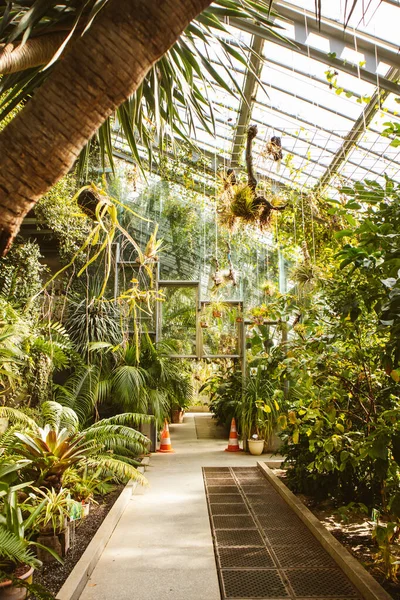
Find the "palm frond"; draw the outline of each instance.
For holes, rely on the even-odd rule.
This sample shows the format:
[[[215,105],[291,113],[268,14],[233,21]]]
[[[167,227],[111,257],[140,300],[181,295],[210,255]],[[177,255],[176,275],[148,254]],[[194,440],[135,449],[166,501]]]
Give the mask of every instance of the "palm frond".
[[[94,408],[99,400],[104,400],[105,391],[103,386],[100,383],[100,369],[95,365],[86,365],[78,368],[63,386],[56,386],[55,391],[55,398],[59,403],[72,409],[77,415],[81,424],[84,424],[88,418],[92,416]]]
[[[112,387],[116,398],[122,405],[125,409],[129,409],[133,411],[147,412],[147,406],[148,402],[146,389],[147,377],[147,373],[142,367],[138,367],[124,364],[115,369],[112,380]]]
[[[257,22],[266,32],[278,37],[280,26],[272,19],[277,14],[271,11],[270,1],[264,0],[216,0],[194,20],[176,43],[150,71],[133,97],[123,104],[117,111],[119,129],[126,139],[137,162],[141,163],[138,144],[144,145],[151,160],[155,137],[161,151],[167,140],[173,142],[175,136],[195,148],[195,132],[197,122],[210,134],[214,133],[216,121],[212,104],[207,91],[218,86],[230,95],[241,95],[242,91],[235,76],[234,68],[235,64],[248,68],[250,48],[238,38],[234,46],[226,41],[232,35],[225,23],[232,17],[251,23]],[[11,11],[12,19],[6,7],[0,6],[0,43],[21,42],[62,29],[69,37],[73,31],[76,37],[89,28],[95,19],[88,16],[98,14],[108,1],[88,0],[82,4],[69,0],[60,3],[49,0],[36,0],[32,2],[18,2],[18,8]],[[5,94],[0,119],[5,119],[10,112],[30,98],[52,72],[53,66],[48,64],[2,77],[0,84],[0,94]],[[106,155],[112,165],[111,126],[108,121],[99,130],[96,137],[101,149],[103,160]],[[64,43],[55,52],[54,63],[58,62],[65,52]],[[87,148],[83,154],[88,155]]]
[[[123,425],[105,424],[100,421],[84,431],[87,440],[92,440],[106,448],[111,449],[115,446],[131,447],[133,451],[137,451],[137,448],[140,448],[139,452],[147,451],[150,441],[145,435],[129,427]]]
[[[123,460],[119,460],[108,455],[99,455],[94,458],[90,458],[87,462],[88,467],[91,469],[98,469],[100,477],[109,477],[111,476],[123,481],[130,480],[136,481],[142,485],[146,485],[148,484],[147,480],[141,472],[137,469]]]
[[[36,568],[40,568],[42,564],[35,556],[34,553],[27,548],[27,543],[22,539],[18,537],[3,527],[0,526],[0,561],[3,559],[9,560],[16,564],[26,564]]]

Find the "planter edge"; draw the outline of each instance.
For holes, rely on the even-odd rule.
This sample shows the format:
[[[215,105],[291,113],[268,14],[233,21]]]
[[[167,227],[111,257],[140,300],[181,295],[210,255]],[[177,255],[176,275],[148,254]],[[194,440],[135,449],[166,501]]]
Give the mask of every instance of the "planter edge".
[[[138,483],[131,480],[125,487],[107,515],[79,560],[73,569],[56,596],[56,600],[78,600],[90,577],[103,551],[120,519],[137,487]],[[143,474],[146,466],[149,464],[149,456],[141,460],[143,465],[137,469]]]
[[[365,568],[347,550],[325,527],[319,520],[287,487],[273,472],[266,464],[262,462],[257,463],[258,468],[266,478],[273,486],[321,544],[339,566],[356,588],[362,595],[365,600],[391,600],[393,599]]]

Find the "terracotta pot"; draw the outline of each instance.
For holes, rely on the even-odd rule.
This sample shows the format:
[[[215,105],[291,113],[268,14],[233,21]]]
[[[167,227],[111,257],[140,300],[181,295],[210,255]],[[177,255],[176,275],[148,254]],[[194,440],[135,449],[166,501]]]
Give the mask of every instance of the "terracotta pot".
[[[24,600],[28,597],[28,592],[25,588],[21,587],[11,587],[11,581],[7,580],[0,583],[0,600]],[[32,583],[34,569],[31,567],[23,574],[17,578],[29,583]]]
[[[178,409],[174,410],[172,410],[171,419],[173,424],[181,424],[183,423],[184,415],[184,410]]]
[[[201,328],[206,328],[210,327],[207,325],[209,324],[205,322],[201,322],[200,325]]]
[[[212,313],[214,318],[220,318],[222,314],[220,311],[216,310],[215,309]]]
[[[257,456],[262,454],[264,450],[264,440],[262,439],[247,439],[248,449],[250,453],[251,454]]]
[[[237,317],[236,320],[237,323],[241,323],[243,322],[243,318],[241,317]]]

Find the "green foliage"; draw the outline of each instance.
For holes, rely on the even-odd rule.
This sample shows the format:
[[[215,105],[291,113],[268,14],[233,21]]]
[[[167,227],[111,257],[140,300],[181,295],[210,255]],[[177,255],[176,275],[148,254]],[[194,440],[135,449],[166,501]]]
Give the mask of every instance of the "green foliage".
[[[355,184],[354,188],[346,188],[342,190],[350,199],[349,203],[356,208],[362,204],[367,208],[352,234],[356,240],[352,243],[346,244],[338,255],[341,260],[340,267],[348,272],[351,277],[356,271],[363,280],[364,286],[368,291],[366,302],[366,308],[369,312],[377,314],[379,318],[379,328],[382,332],[383,339],[387,340],[382,355],[382,363],[388,373],[395,371],[392,376],[397,377],[396,372],[400,359],[400,319],[398,312],[400,297],[400,249],[399,238],[400,216],[400,185],[387,178],[384,187],[372,180]]]
[[[46,269],[41,262],[42,258],[37,242],[28,240],[21,243],[15,243],[5,258],[0,258],[0,293],[2,297],[10,302],[16,307],[22,307],[26,305],[31,298],[33,296],[40,291],[43,285],[43,279]]]
[[[43,507],[44,502],[37,506],[35,510],[30,514],[28,518],[24,519],[21,508],[18,503],[17,494],[16,490],[10,491],[3,499],[2,509],[0,513],[0,566],[1,570],[11,573],[18,564],[25,564],[36,568],[41,566],[41,562],[36,558],[31,548],[35,543],[29,541],[29,533],[31,533],[32,525],[34,521]]]
[[[225,426],[228,432],[232,418],[237,416],[237,408],[241,398],[242,390],[242,374],[235,364],[232,364],[228,367],[225,365],[211,377],[207,381],[199,390],[199,394],[202,392],[208,392],[210,400],[210,409],[217,420],[218,424]]]
[[[69,262],[84,242],[90,231],[90,223],[81,212],[77,204],[75,196],[77,189],[77,180],[76,175],[71,174],[64,177],[44,196],[39,200],[35,207],[35,214],[39,227],[51,229],[52,234],[59,244],[59,251],[61,260]]]
[[[0,296],[0,393],[7,402],[13,402],[15,406],[23,402],[34,406],[51,396],[52,386],[52,376],[54,371],[66,368],[70,363],[70,345],[68,337],[63,327],[59,323],[43,322],[35,317],[15,308],[7,301]]]
[[[255,201],[254,193],[248,185],[243,184],[241,185],[235,186],[233,194],[233,199],[231,203],[230,208],[233,217],[242,219],[245,222],[254,222],[257,217],[257,208]]]
[[[256,371],[253,375],[251,369],[249,377],[246,380],[244,385],[243,394],[236,411],[240,424],[240,429],[242,433],[243,439],[250,439],[252,435],[256,435],[261,439],[268,441],[278,423],[278,419],[282,409],[277,400],[280,397],[279,390],[275,390],[268,377],[267,370],[261,365],[256,367]]]
[[[115,346],[122,342],[122,335],[121,324],[122,316],[120,308],[116,301],[98,297],[99,289],[96,289],[91,285],[83,298],[81,296],[73,295],[68,299],[68,314],[66,326],[70,336],[76,348],[83,356],[87,355],[89,345],[95,342],[105,342]]]
[[[115,476],[118,480],[135,479],[143,483],[146,479],[136,470],[138,456],[147,450],[149,442],[148,438],[134,429],[137,425],[151,421],[152,417],[133,413],[122,414],[98,421],[86,428],[78,430],[79,422],[78,417],[72,409],[55,402],[45,402],[42,406],[42,414],[43,428],[31,420],[26,421],[28,427],[23,431],[13,429],[7,444],[7,453],[17,459],[23,458],[28,460],[23,469],[23,476],[33,481],[35,486],[60,491],[63,477],[66,471],[73,467],[81,469],[86,465],[91,471],[100,469],[102,477]],[[23,422],[20,411],[10,408],[0,407],[0,417],[4,416],[20,424]],[[3,441],[0,437],[0,446]],[[7,431],[3,436],[7,436]]]

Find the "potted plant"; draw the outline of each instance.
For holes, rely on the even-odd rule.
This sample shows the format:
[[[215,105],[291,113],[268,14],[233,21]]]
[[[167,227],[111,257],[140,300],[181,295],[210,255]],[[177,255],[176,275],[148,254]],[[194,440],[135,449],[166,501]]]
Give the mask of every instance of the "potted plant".
[[[239,309],[238,309],[236,318],[236,322],[238,323],[242,323],[243,321],[244,320],[242,311]]]
[[[253,434],[250,439],[247,440],[247,444],[250,454],[255,455],[257,456],[262,454],[264,450],[265,442],[265,440],[259,438],[258,434]]]
[[[184,419],[184,412],[185,414],[184,408],[180,407],[181,406],[176,406],[171,409],[171,422],[175,424],[182,424]]]
[[[34,554],[31,547],[44,548],[40,544],[29,539],[33,532],[33,525],[46,502],[44,499],[30,514],[28,518],[23,519],[23,511],[26,507],[25,503],[19,505],[16,487],[20,490],[29,485],[29,483],[11,487],[3,498],[3,509],[0,515],[0,571],[5,575],[0,582],[0,600],[23,600],[28,596],[27,585],[32,583],[33,572],[35,568],[40,568],[43,564]],[[46,549],[58,560],[62,562],[52,549]],[[21,580],[21,586],[18,586],[18,580]]]
[[[210,303],[208,309],[211,314],[213,318],[221,318],[224,313],[225,312],[226,312],[229,307],[227,303],[220,300],[215,300]]]
[[[69,524],[68,522],[74,502],[71,498],[69,489],[62,488],[56,493],[54,489],[44,491],[40,489],[35,489],[30,495],[34,502],[34,506],[39,502],[42,507],[34,523],[35,528],[38,533],[37,541],[41,545],[38,549],[38,556],[42,562],[53,562],[55,559],[55,555],[65,556],[70,546]],[[55,552],[49,554],[49,547]]]
[[[276,426],[280,412],[280,408],[276,400],[275,390],[267,378],[266,372],[260,366],[256,366],[254,374],[247,379],[243,392],[242,400],[239,405],[237,414],[239,418],[240,427],[244,441],[247,440],[247,447],[252,454],[258,455],[263,452],[266,443],[271,437]]]
[[[81,518],[87,517],[93,504],[98,504],[95,498],[95,494],[103,495],[111,492],[115,488],[110,482],[114,479],[111,477],[104,477],[101,472],[100,468],[89,474],[87,464],[83,468],[78,470],[74,468],[67,470],[63,478],[63,484],[70,492],[72,497],[81,507]]]

